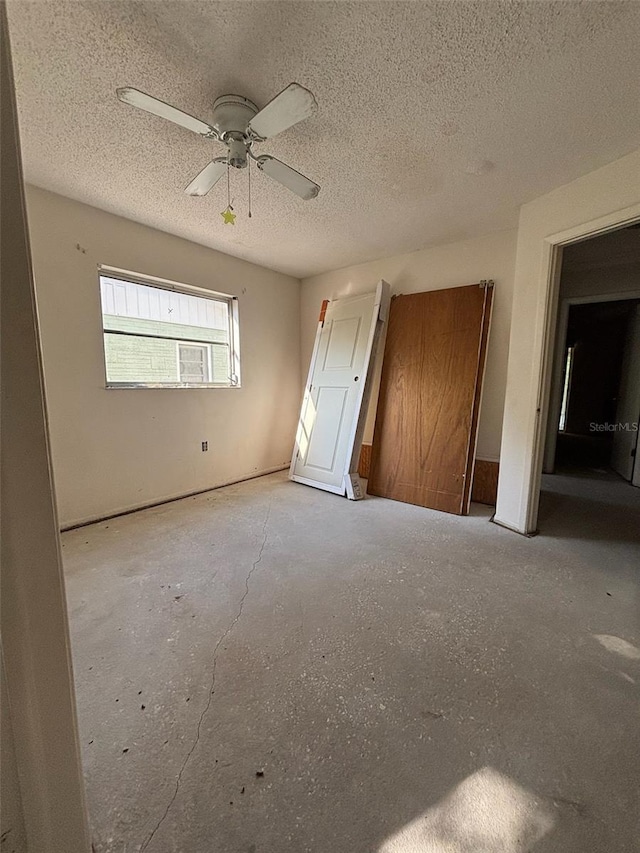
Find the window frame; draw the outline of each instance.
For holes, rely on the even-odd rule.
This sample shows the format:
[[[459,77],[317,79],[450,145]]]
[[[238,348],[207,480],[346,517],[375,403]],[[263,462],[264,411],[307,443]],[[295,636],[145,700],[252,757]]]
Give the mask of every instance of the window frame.
[[[102,341],[102,353],[105,390],[147,389],[232,389],[241,387],[240,364],[238,297],[196,286],[100,264],[98,268],[98,294],[100,310],[100,325]],[[179,361],[179,349],[181,344],[206,345],[210,347],[221,345],[211,341],[199,340],[186,341],[177,337],[131,333],[105,329],[104,316],[102,308],[102,294],[101,281],[103,277],[159,289],[167,290],[226,304],[229,329],[229,360],[230,372],[229,381],[224,383],[216,382],[189,383],[181,382],[128,382],[109,381],[107,371],[107,356],[105,342],[105,334],[121,334],[133,337],[156,337],[176,342],[176,354]],[[213,369],[209,363],[209,371]],[[210,348],[210,361],[212,353]]]

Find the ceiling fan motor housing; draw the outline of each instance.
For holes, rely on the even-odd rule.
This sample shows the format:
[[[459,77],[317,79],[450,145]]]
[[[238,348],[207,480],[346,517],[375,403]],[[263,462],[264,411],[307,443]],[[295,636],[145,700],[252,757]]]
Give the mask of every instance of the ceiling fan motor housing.
[[[224,95],[216,99],[213,106],[213,118],[212,125],[220,138],[228,147],[228,162],[232,167],[240,169],[247,167],[247,151],[248,143],[247,128],[250,121],[258,112],[257,106],[245,97],[236,95]]]
[[[247,164],[249,142],[239,134],[232,132],[224,140],[228,150],[228,162],[230,166],[239,169],[245,168]]]
[[[258,111],[257,106],[245,97],[236,95],[223,95],[215,100],[213,107],[213,118],[212,125],[221,139],[228,133],[236,133],[246,137],[248,124]]]

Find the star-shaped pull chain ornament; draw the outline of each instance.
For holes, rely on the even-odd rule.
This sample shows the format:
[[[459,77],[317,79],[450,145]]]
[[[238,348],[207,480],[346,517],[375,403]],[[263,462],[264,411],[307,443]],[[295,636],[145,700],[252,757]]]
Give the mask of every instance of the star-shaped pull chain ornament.
[[[230,189],[230,166],[228,158],[227,160],[227,197],[228,203],[226,209],[220,213],[226,226],[228,224],[235,225],[236,215],[233,211],[232,201]]]
[[[230,205],[220,214],[223,218],[225,226],[227,224],[235,225],[236,215],[233,211],[233,209]]]

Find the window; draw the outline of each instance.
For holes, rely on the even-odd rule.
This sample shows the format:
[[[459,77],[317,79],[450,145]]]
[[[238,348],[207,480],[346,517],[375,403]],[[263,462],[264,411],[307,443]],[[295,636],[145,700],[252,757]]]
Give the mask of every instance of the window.
[[[234,298],[155,279],[145,280],[140,276],[102,268],[100,274],[100,284],[107,387],[210,387],[239,385],[239,363],[237,335],[237,304]]]
[[[209,349],[207,345],[193,345],[179,344],[179,374],[180,382],[187,383],[196,383],[209,382]]]
[[[567,348],[567,352],[566,356],[562,400],[558,431],[565,432],[567,417],[569,402],[569,398],[571,387],[571,383],[574,352],[575,348],[572,346]]]

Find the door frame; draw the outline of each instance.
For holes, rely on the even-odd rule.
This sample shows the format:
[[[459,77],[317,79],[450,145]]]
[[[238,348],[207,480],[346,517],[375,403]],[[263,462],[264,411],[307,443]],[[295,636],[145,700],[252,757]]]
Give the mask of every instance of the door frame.
[[[553,473],[555,465],[555,459],[558,431],[557,426],[559,422],[562,400],[564,369],[564,361],[560,356],[561,350],[566,349],[566,339],[570,309],[572,305],[601,303],[640,299],[640,289],[630,291],[561,298],[559,302],[556,333],[552,357],[553,361],[549,405],[543,461],[543,473]]]
[[[554,288],[562,246],[636,222],[640,219],[640,147],[624,156],[572,180],[523,205],[519,211],[506,388],[502,429],[500,469],[495,522],[524,536],[536,531],[539,486],[542,468],[542,449],[544,442],[551,361],[549,354],[554,340],[557,292]]]
[[[537,383],[537,390],[534,401],[535,419],[530,451],[525,460],[526,470],[523,484],[524,490],[523,515],[518,526],[506,523],[500,519],[500,488],[504,479],[504,465],[500,468],[498,506],[494,521],[517,532],[529,535],[537,532],[537,526],[545,441],[548,418],[559,302],[560,278],[563,247],[584,241],[640,222],[640,202],[632,206],[555,233],[543,238],[541,248],[542,259],[538,281],[544,305],[543,313],[544,321],[538,343],[534,348],[534,357],[540,364]]]
[[[13,826],[17,845],[23,828],[27,849],[47,853],[90,853],[91,841],[77,719],[68,615],[50,446],[39,329],[24,192],[24,183],[9,36],[5,3],[0,3],[2,146],[3,191],[2,204],[2,375],[2,540],[2,661],[8,712],[1,725],[11,727],[21,814],[22,827]]]

